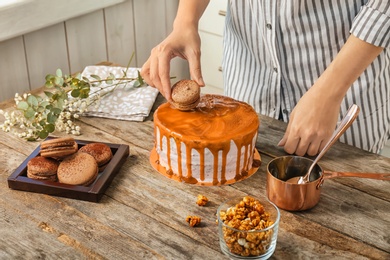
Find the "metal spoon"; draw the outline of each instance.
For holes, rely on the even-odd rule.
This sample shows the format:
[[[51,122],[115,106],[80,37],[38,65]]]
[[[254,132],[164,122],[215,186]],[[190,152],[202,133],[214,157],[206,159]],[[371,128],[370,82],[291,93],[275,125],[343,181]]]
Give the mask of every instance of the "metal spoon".
[[[287,182],[292,183],[304,184],[309,182],[311,172],[314,167],[322,157],[329,149],[350,126],[356,118],[360,110],[360,109],[357,105],[353,104],[348,110],[346,115],[344,117],[339,125],[334,132],[330,139],[323,148],[318,155],[311,165],[309,169],[305,175],[303,176],[294,177],[288,180],[287,181]]]

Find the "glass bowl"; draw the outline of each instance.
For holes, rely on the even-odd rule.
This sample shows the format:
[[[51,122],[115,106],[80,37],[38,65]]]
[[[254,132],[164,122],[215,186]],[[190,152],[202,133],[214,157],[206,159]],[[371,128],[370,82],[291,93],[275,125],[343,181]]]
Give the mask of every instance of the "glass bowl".
[[[220,246],[223,253],[227,255],[232,259],[268,259],[274,252],[276,247],[278,230],[280,217],[280,211],[274,204],[264,197],[256,198],[249,196],[230,200],[220,205],[217,211],[218,223]]]

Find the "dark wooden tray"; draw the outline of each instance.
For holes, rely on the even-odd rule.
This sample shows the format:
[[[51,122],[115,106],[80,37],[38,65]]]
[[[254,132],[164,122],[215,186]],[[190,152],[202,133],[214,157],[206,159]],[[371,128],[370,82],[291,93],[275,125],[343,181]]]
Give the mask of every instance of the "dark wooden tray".
[[[38,155],[40,151],[40,146],[37,147],[26,159],[8,178],[8,186],[12,189],[38,193],[89,201],[94,202],[98,202],[101,198],[103,194],[108,187],[119,170],[129,156],[129,145],[120,144],[104,143],[110,147],[113,154],[113,157],[104,170],[105,171],[99,173],[97,178],[91,185],[87,186],[70,185],[52,181],[31,179],[27,177],[27,162]],[[85,145],[95,141],[75,140],[78,144],[80,148]],[[52,139],[50,136],[48,139]]]

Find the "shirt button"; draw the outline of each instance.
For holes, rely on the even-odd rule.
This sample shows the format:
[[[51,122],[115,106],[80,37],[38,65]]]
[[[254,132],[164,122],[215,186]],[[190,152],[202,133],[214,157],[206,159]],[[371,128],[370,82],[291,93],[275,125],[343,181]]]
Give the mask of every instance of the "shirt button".
[[[266,23],[266,28],[270,30],[272,29],[272,25],[268,23],[267,25]]]
[[[287,109],[283,109],[283,111],[282,112],[286,114],[288,113],[288,110]]]
[[[273,69],[275,73],[278,73],[278,69],[279,68],[275,67]]]

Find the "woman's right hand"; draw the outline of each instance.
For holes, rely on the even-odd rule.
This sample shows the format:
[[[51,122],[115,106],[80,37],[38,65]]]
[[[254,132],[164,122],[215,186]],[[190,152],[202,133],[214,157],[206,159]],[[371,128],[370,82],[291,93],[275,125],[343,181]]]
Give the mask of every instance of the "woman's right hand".
[[[152,49],[150,57],[148,59],[142,67],[141,71],[141,75],[147,84],[157,88],[168,101],[171,101],[170,65],[170,61],[175,57],[179,57],[188,60],[191,78],[197,82],[200,86],[204,86],[204,82],[202,78],[201,70],[200,57],[201,53],[200,48],[200,37],[196,26],[176,25],[174,29],[170,35],[158,45]]]

